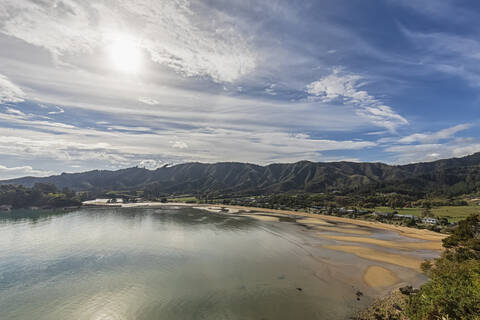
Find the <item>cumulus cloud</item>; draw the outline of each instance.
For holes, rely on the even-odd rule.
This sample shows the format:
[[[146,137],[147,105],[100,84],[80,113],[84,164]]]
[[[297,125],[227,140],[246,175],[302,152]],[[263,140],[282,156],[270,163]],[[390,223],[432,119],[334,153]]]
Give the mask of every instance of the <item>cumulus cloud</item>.
[[[3,166],[5,165],[0,165],[0,179],[8,179],[20,177],[25,176],[46,176],[54,174],[54,172],[46,170],[38,170],[34,169],[30,166],[11,167]]]
[[[0,4],[0,32],[21,39],[30,44],[49,50],[59,62],[67,54],[92,53],[109,45],[116,33],[122,32],[128,35],[140,35],[139,46],[146,51],[154,62],[170,67],[182,75],[208,77],[217,82],[232,82],[255,69],[255,57],[247,40],[227,18],[215,11],[210,11],[208,16],[201,16],[200,10],[194,10],[188,0],[168,1],[142,0],[137,1],[123,0],[104,0],[92,2],[73,0],[56,1],[52,2],[46,1],[6,0]]]
[[[11,102],[11,103],[20,102],[24,101],[25,95],[25,94],[22,89],[13,83],[5,76],[1,74],[0,75],[0,104]]]
[[[378,99],[370,94],[365,90],[360,90],[363,85],[360,81],[365,79],[359,75],[345,73],[339,68],[335,68],[331,74],[309,84],[306,88],[306,92],[321,102],[330,103],[335,103],[352,105],[357,108],[357,114],[368,119],[375,124],[393,131],[399,126],[409,124],[406,119],[394,111],[391,107],[384,104]]]
[[[138,167],[147,169],[152,170],[154,170],[166,164],[164,162],[160,160],[150,159],[144,159],[139,162]]]

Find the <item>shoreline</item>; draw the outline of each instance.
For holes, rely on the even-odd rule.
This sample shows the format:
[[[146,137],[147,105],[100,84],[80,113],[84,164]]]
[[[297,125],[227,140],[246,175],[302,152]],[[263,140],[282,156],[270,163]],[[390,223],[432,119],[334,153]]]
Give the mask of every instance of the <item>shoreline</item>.
[[[269,213],[283,217],[288,217],[295,216],[312,218],[316,220],[320,220],[324,222],[337,222],[383,230],[393,231],[407,238],[429,241],[440,241],[448,235],[425,229],[410,228],[405,226],[400,226],[388,224],[376,221],[369,221],[365,220],[309,213],[300,211],[295,211],[241,206],[210,204],[197,204],[178,202],[165,202],[167,203],[155,202],[123,203],[96,203],[93,201],[87,201],[81,206],[86,207],[124,207],[129,208],[133,207],[137,208],[149,208],[171,206],[195,207],[201,209],[206,209],[211,208],[213,212],[223,213],[222,209],[229,209],[227,213],[237,214],[241,211],[248,211],[241,215],[251,214],[250,216],[256,215],[264,213]],[[351,233],[355,233],[353,230]],[[312,221],[311,223],[316,223]]]

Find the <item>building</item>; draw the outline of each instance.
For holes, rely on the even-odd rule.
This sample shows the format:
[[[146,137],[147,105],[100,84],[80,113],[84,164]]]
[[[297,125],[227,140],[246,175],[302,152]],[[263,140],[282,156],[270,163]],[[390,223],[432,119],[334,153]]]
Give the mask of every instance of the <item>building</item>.
[[[421,219],[422,223],[427,224],[433,224],[435,225],[439,223],[439,220],[435,218],[427,217]]]
[[[393,217],[395,218],[404,219],[413,219],[416,218],[412,215],[404,214],[397,214]]]

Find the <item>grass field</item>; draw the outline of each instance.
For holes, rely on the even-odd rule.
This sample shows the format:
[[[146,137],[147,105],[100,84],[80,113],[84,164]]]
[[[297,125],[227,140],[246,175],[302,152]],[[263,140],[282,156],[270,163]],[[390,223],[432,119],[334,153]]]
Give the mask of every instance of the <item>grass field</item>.
[[[480,213],[480,206],[472,205],[470,206],[448,206],[436,207],[432,208],[432,212],[435,216],[440,217],[446,217],[450,221],[456,221],[464,219],[470,215],[474,213]],[[376,207],[375,210],[380,211],[387,212],[391,212],[396,211],[400,214],[408,214],[416,216],[421,216],[423,208],[408,208],[396,209],[394,210],[388,207]]]
[[[192,202],[196,202],[197,200],[197,198],[192,196],[187,196],[189,197],[168,198],[168,202],[183,202],[187,203]]]

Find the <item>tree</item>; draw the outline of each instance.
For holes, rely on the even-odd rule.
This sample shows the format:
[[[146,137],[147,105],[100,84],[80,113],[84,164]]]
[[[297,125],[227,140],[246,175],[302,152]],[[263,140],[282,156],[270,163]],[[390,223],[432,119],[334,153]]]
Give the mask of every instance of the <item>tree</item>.
[[[422,268],[430,278],[429,282],[422,286],[419,293],[409,297],[407,313],[412,320],[456,319],[463,320],[480,320],[480,215],[476,214],[469,217],[465,220],[461,221],[450,237],[443,239],[443,245],[446,249],[440,258],[422,264]]]
[[[422,211],[421,213],[422,217],[432,217],[434,216],[430,207],[425,207]]]
[[[397,196],[393,196],[395,197],[391,197],[388,202],[389,207],[391,207],[394,211],[397,208],[401,208],[405,205],[403,200],[399,197]]]

